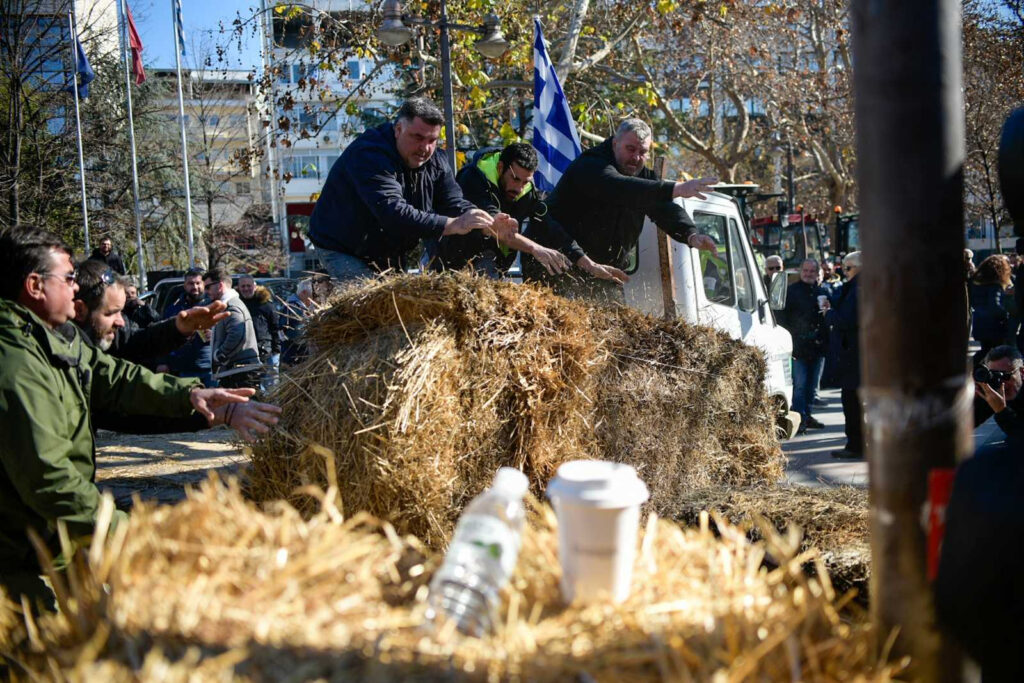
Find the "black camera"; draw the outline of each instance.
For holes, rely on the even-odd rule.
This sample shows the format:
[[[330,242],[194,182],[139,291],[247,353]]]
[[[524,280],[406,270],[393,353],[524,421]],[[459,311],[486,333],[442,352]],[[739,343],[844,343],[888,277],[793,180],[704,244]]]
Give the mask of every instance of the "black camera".
[[[1001,388],[1004,383],[1012,377],[1012,373],[1006,371],[992,370],[984,365],[980,365],[974,370],[973,377],[975,382],[987,384],[996,389]]]

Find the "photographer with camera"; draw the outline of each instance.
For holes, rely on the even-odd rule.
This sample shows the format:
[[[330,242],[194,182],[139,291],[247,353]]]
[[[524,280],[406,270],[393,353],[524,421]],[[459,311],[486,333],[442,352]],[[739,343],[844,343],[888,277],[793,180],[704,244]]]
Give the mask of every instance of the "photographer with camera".
[[[1024,361],[1020,352],[1014,345],[1002,345],[991,349],[985,357],[984,362],[975,369],[974,374],[976,396],[974,403],[975,426],[980,425],[994,414],[996,423],[1008,437],[1024,437],[1024,394],[1021,390],[1024,383]]]

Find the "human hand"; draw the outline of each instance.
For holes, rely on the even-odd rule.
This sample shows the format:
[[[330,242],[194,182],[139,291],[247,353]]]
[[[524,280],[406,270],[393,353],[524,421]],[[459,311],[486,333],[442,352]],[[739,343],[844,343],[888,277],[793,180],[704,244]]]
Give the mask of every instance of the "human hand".
[[[1001,412],[1006,409],[1006,400],[1002,388],[996,389],[984,382],[979,382],[975,384],[976,395],[984,399],[996,414]]]
[[[221,405],[214,412],[214,419],[210,421],[211,426],[225,424],[239,433],[243,439],[250,442],[256,440],[256,435],[268,433],[272,427],[278,423],[278,417],[282,412],[281,408],[271,404],[253,401],[242,403],[234,403]]]
[[[713,238],[707,235],[697,233],[690,236],[687,241],[688,246],[702,250],[713,252],[717,251],[717,246]]]
[[[718,183],[718,177],[704,177],[683,182],[676,182],[673,191],[673,197],[694,197],[700,199],[706,199],[704,192],[712,191],[711,185]]]
[[[595,263],[590,257],[585,256],[578,260],[576,265],[583,271],[596,278],[609,280],[624,284],[629,281],[629,276],[623,271],[612,266]]]
[[[467,234],[475,229],[489,228],[493,224],[494,220],[492,216],[485,211],[478,209],[473,209],[455,218],[449,218],[442,235],[462,235]]]
[[[205,306],[196,306],[179,312],[175,318],[176,329],[184,336],[190,336],[197,331],[211,328],[218,322],[228,317],[226,310],[227,306],[223,301],[215,301]]]
[[[244,403],[257,392],[252,388],[234,388],[230,389],[220,388],[206,388],[198,387],[191,390],[190,395],[190,400],[194,410],[202,415],[212,422],[215,418],[214,411],[218,407],[233,403]]]
[[[501,242],[509,244],[518,233],[519,229],[518,221],[505,213],[499,213],[493,217],[493,222],[491,226],[483,229],[485,233],[497,239]]]
[[[545,269],[550,275],[557,275],[565,272],[571,265],[569,259],[556,250],[537,245],[530,253]]]

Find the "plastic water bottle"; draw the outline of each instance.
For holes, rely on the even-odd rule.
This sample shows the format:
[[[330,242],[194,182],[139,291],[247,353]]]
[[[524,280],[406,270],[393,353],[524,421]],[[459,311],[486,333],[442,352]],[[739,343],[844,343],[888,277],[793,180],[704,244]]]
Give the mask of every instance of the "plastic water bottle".
[[[436,621],[443,615],[454,621],[459,631],[465,634],[479,637],[492,631],[499,600],[499,593],[514,571],[520,549],[525,518],[523,498],[528,489],[528,479],[520,471],[510,468],[500,468],[496,474],[491,487],[472,500],[459,520],[443,564],[432,579],[428,596],[427,620]]]

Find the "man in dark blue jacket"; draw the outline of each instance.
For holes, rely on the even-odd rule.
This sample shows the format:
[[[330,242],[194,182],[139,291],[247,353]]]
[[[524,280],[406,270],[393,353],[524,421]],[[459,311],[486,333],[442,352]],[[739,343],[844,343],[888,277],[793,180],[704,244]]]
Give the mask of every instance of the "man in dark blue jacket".
[[[432,241],[448,235],[461,235],[480,229],[497,231],[510,236],[516,223],[504,215],[493,217],[466,201],[443,155],[435,155],[443,117],[436,105],[423,97],[406,100],[399,110],[396,121],[365,131],[348,146],[332,167],[310,219],[310,237],[327,272],[334,278],[342,281],[371,276],[376,272],[405,267],[408,253],[422,240]]]
[[[187,342],[165,358],[157,368],[157,372],[168,372],[180,377],[199,377],[205,386],[212,386],[211,349],[208,337],[204,337],[203,333],[195,332]],[[193,268],[187,271],[184,277],[182,294],[165,308],[162,316],[166,319],[175,317],[181,312],[197,306],[209,305],[210,301],[205,296],[202,270]]]
[[[683,207],[672,200],[679,197],[706,197],[702,194],[717,178],[702,178],[685,182],[661,181],[645,164],[652,145],[652,130],[643,120],[626,118],[619,126],[614,136],[587,150],[570,164],[556,186],[548,202],[552,216],[594,261],[624,270],[629,266],[629,255],[643,228],[645,217],[649,217],[663,230],[675,239],[692,247],[713,251],[717,248],[713,239],[698,232],[692,219]],[[563,293],[601,300],[625,301],[622,286],[617,282],[583,276],[578,283],[567,283],[565,275],[550,284]],[[531,272],[530,261],[524,258],[524,276],[546,279],[545,272]],[[538,234],[533,239],[547,244],[544,236]]]
[[[838,351],[838,367],[847,442],[845,448],[831,452],[832,456],[838,458],[863,458],[864,446],[861,403],[858,394],[861,379],[860,368],[858,308],[858,276],[861,266],[861,252],[857,251],[845,255],[842,267],[847,278],[831,310],[826,313],[826,322],[833,326],[840,347]]]

